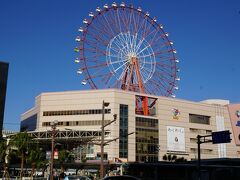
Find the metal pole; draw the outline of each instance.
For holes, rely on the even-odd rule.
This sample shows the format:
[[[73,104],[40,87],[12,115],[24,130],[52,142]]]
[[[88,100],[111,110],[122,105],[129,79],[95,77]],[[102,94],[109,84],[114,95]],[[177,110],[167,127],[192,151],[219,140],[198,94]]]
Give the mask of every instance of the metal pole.
[[[53,170],[54,156],[54,145],[55,133],[56,125],[55,122],[52,126],[52,135],[51,150],[51,156],[50,171],[50,180],[53,180]]]
[[[104,176],[104,164],[103,160],[104,156],[104,118],[105,110],[104,112],[105,108],[104,102],[103,100],[102,107],[102,120],[101,135],[101,156],[100,171],[100,178],[102,179]]]
[[[201,141],[200,140],[201,136],[199,134],[197,137],[198,151],[198,162],[197,166],[198,172],[198,179],[201,180],[201,158],[200,147]]]

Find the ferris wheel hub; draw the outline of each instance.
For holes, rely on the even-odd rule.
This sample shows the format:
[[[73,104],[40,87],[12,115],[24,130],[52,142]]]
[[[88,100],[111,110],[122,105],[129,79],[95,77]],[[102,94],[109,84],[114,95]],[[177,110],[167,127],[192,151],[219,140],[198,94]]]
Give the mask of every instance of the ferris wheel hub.
[[[107,64],[110,70],[115,76],[118,80],[123,80],[124,76],[123,72],[127,70],[129,64],[133,64],[134,63],[132,62],[137,60],[139,64],[139,68],[141,71],[141,78],[144,84],[145,83],[153,76],[156,66],[155,54],[151,46],[147,41],[147,40],[142,37],[140,37],[137,33],[133,34],[129,33],[131,32],[123,33],[121,32],[110,40],[106,50],[106,58]],[[137,84],[137,80],[136,73],[134,73],[134,80]]]

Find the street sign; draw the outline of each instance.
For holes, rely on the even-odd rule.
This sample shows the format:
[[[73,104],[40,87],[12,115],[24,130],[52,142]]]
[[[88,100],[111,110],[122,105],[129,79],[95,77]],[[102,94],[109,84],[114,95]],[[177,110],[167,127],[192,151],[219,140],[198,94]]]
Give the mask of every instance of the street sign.
[[[239,126],[240,128],[240,120],[238,120],[236,124],[236,126]]]
[[[51,151],[46,151],[46,159],[49,160],[51,159]]]
[[[231,141],[230,134],[232,134],[228,131],[230,130],[228,130],[224,131],[212,132],[212,143],[215,144],[226,143],[230,143]]]

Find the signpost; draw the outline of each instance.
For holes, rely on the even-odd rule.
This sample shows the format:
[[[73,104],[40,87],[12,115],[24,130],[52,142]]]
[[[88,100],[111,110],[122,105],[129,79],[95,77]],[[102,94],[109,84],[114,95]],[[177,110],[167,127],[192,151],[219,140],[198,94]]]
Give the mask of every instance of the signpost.
[[[201,159],[200,148],[200,144],[205,143],[212,142],[213,144],[230,143],[231,141],[230,134],[232,133],[228,130],[224,131],[220,131],[214,132],[213,131],[211,135],[207,135],[203,136],[199,135],[197,136],[198,152],[198,179],[200,180],[201,178]],[[213,138],[211,139],[206,139],[210,137],[211,137]],[[240,125],[240,122],[239,123]]]

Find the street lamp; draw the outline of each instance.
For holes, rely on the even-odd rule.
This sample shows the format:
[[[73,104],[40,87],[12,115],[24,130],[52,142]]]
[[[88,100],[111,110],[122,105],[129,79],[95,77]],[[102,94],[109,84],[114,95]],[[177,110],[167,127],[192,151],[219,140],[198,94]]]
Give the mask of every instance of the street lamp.
[[[50,171],[50,180],[53,180],[53,170],[54,156],[54,145],[55,139],[56,127],[58,123],[58,122],[59,121],[55,120],[50,123],[52,130],[52,134],[51,149],[51,156]]]
[[[104,120],[105,111],[105,107],[108,107],[110,103],[108,102],[104,102],[103,100],[102,105],[102,119],[101,134],[101,155],[100,170],[100,176],[101,180],[103,178],[105,173],[104,172],[104,164],[103,160],[104,156],[104,138],[105,134],[104,127],[105,127]]]

